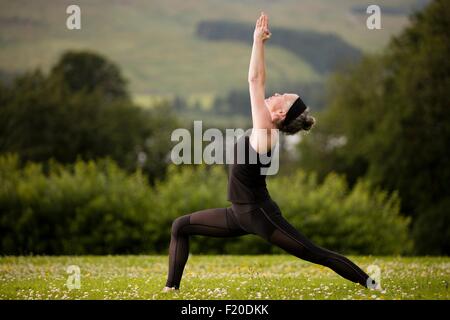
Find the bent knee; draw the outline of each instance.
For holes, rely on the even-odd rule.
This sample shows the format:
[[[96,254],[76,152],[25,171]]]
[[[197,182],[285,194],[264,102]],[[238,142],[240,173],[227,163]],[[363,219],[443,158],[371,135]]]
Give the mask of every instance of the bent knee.
[[[181,234],[182,234],[183,230],[184,227],[190,224],[190,217],[189,215],[185,215],[177,218],[173,221],[171,229],[171,232],[173,236],[177,236]]]

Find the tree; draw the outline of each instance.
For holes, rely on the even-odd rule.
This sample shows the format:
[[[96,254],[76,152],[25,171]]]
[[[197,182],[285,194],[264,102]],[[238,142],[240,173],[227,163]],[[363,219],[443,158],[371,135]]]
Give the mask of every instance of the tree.
[[[80,76],[75,69],[67,73],[67,77],[61,76],[67,61],[73,58],[73,54],[64,54],[48,77],[39,71],[27,73],[18,78],[10,88],[0,87],[0,153],[11,152],[17,153],[23,161],[46,162],[52,158],[64,164],[73,163],[78,158],[85,160],[110,157],[123,168],[132,171],[139,167],[149,176],[151,181],[164,175],[167,155],[170,151],[170,132],[179,125],[168,103],[162,103],[148,112],[134,105],[127,98],[128,92],[124,91],[119,94],[119,86],[108,87],[112,82],[92,82],[83,87],[81,79],[89,74],[102,74],[104,70],[85,70],[83,66],[91,65],[87,63],[81,63]],[[79,57],[88,57],[87,61],[107,61],[97,55],[80,53],[73,59],[79,62]],[[92,63],[101,69],[108,65],[108,70],[114,70],[111,63]],[[120,75],[119,69],[111,74]]]
[[[73,51],[68,51],[62,55],[59,61],[52,69],[50,75],[50,79],[54,79],[58,82],[63,83],[69,91],[74,93],[79,92],[84,92],[89,93],[98,92],[106,99],[130,98],[126,88],[126,82],[117,66],[102,56],[96,53],[83,51],[79,52]]]
[[[366,176],[387,190],[398,190],[402,201],[402,211],[413,218],[413,230],[417,252],[433,254],[450,253],[450,223],[447,211],[448,197],[446,185],[450,178],[450,151],[447,144],[450,139],[450,100],[448,94],[450,82],[450,37],[448,32],[450,24],[450,8],[443,0],[435,0],[424,11],[415,14],[409,27],[392,40],[383,55],[366,57],[361,63],[335,76],[330,87],[330,108],[318,117],[317,131],[301,147],[305,167],[320,171],[321,177],[331,170],[345,173],[351,183],[361,176]]]

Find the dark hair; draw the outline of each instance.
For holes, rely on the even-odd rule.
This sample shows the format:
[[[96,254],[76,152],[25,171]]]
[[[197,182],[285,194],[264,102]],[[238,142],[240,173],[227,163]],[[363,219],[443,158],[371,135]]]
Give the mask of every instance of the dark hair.
[[[306,131],[310,130],[315,123],[315,119],[313,116],[309,115],[309,106],[305,111],[296,118],[286,125],[283,120],[277,122],[276,125],[279,130],[287,135],[292,135],[302,130]]]

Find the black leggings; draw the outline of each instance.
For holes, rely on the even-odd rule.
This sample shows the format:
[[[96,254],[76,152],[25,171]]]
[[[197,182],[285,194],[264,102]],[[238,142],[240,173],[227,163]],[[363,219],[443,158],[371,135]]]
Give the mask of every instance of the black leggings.
[[[367,281],[369,276],[356,265],[344,256],[316,245],[309,240],[284,219],[278,206],[273,200],[269,199],[255,207],[236,205],[226,208],[219,208],[203,210],[179,217],[172,223],[171,238],[169,250],[169,270],[166,286],[179,288],[184,268],[188,258],[189,250],[189,235],[200,235],[216,237],[235,237],[250,234],[255,234],[295,256],[310,262],[322,265],[330,268],[343,277],[367,287]]]

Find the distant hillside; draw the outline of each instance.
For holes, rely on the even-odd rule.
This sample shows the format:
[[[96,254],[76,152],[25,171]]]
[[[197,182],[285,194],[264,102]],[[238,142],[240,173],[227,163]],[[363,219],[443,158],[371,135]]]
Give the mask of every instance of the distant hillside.
[[[267,50],[268,86],[273,88],[286,86],[293,83],[316,83],[324,80],[324,76],[344,56],[352,60],[358,58],[361,52],[374,52],[386,45],[390,37],[406,26],[408,10],[403,10],[400,14],[383,16],[383,30],[369,31],[365,25],[366,14],[353,11],[356,5],[365,6],[364,0],[304,0],[300,1],[284,0],[244,0],[76,0],[0,0],[0,70],[3,75],[15,74],[40,66],[46,71],[66,49],[86,49],[99,52],[118,64],[128,79],[131,91],[144,99],[146,95],[156,96],[177,95],[181,96],[223,94],[233,89],[245,89],[250,49],[252,27],[261,9],[269,14],[273,36]],[[242,29],[238,39],[226,37],[218,41],[207,40],[206,35],[218,35],[217,31],[202,33],[197,32],[202,23],[209,22],[209,27],[218,27],[217,21],[234,21],[236,25],[224,25],[228,28]],[[66,28],[66,6],[75,3],[81,7],[82,30],[71,31]],[[389,7],[410,8],[419,0],[380,0],[376,2]]]
[[[335,70],[336,66],[347,61],[352,62],[357,62],[361,56],[361,50],[352,46],[335,34],[312,31],[298,31],[285,28],[271,28],[271,32],[277,36],[270,40],[269,45],[274,45],[289,51],[293,53],[312,67],[317,72],[322,74],[330,72]],[[249,43],[249,37],[252,33],[254,26],[240,23],[236,23],[228,21],[201,21],[197,28],[197,33],[199,37],[216,41],[231,40]]]

